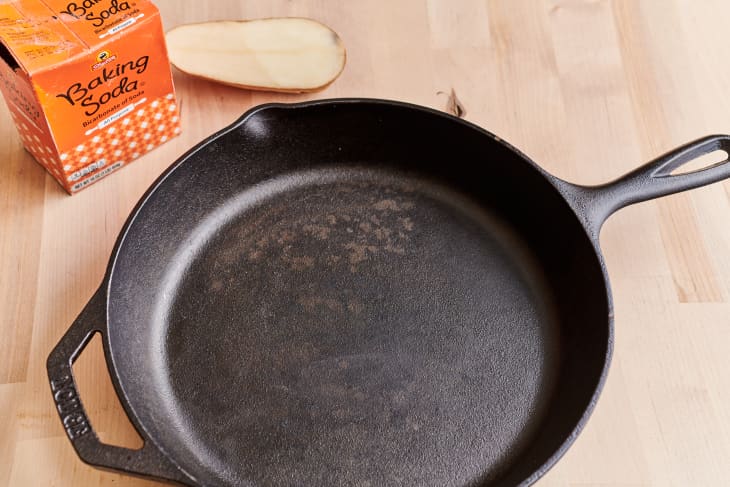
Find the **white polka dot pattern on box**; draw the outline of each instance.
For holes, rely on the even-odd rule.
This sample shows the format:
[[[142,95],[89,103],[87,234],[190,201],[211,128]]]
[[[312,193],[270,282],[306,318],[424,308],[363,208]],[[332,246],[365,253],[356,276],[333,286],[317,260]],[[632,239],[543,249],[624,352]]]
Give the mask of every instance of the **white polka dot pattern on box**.
[[[86,177],[71,182],[71,176],[90,165],[104,160],[104,168],[118,162],[127,163],[162,144],[181,132],[179,121],[179,113],[175,104],[173,95],[170,94],[141,107],[121,120],[74,146],[68,147],[57,156],[53,137],[31,123],[18,111],[11,108],[11,115],[16,124],[21,142],[33,158],[68,189]],[[87,177],[94,177],[92,172]]]
[[[75,149],[64,154],[64,164],[71,169],[66,169],[66,173],[70,175],[103,158],[110,164],[121,162],[127,163],[180,133],[179,120],[179,114],[176,109],[170,110],[170,106],[175,106],[174,99],[170,96],[151,101],[104,130],[94,137]]]
[[[19,137],[27,151],[32,155],[34,159],[50,173],[60,177],[60,171],[58,167],[60,163],[56,158],[52,147],[53,141],[50,135],[40,128],[31,123],[26,123],[24,115],[15,112],[16,108],[12,107],[11,112],[12,118],[15,120],[18,131]]]

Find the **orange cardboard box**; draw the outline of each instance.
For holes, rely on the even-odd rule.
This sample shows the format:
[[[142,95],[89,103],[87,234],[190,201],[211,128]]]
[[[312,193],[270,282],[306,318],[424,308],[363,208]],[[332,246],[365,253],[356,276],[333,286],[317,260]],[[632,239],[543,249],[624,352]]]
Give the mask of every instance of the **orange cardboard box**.
[[[17,0],[0,6],[0,87],[25,147],[59,182],[70,193],[76,192],[118,169],[180,133],[180,120],[159,10],[147,0]]]

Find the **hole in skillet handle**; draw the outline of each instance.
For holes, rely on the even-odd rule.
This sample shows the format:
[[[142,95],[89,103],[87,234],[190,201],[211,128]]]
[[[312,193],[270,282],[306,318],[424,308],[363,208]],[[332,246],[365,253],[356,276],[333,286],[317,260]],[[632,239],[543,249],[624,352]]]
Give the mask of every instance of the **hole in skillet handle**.
[[[102,345],[101,334],[97,332],[92,335],[82,353],[72,365],[72,370],[76,383],[79,396],[84,398],[84,405],[90,422],[94,425],[101,442],[133,450],[140,450],[145,443],[129,420],[114,390],[106,364]]]
[[[727,151],[719,149],[710,153],[702,155],[685,163],[671,172],[670,175],[673,176],[698,172],[718,166],[725,163],[730,158]]]
[[[684,151],[673,157],[669,156],[660,167],[655,170],[652,176],[656,178],[667,177],[675,177],[685,175],[698,174],[723,165],[730,159],[728,152],[730,148],[730,141],[722,139],[723,136],[715,136],[706,139],[706,143],[700,143],[696,146]]]

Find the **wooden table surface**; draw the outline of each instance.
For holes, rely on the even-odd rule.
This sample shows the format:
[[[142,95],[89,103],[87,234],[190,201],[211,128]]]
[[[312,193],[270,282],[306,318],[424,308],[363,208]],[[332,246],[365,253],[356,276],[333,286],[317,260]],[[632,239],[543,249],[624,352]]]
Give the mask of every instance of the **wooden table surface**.
[[[5,105],[0,108],[0,403],[0,486],[137,486],[158,484],[94,470],[78,461],[54,411],[44,366],[47,355],[100,283],[113,243],[128,213],[152,181],[187,148],[259,103],[348,96],[385,97],[446,109],[452,88],[467,110],[466,118],[509,140],[556,176],[586,185],[608,181],[669,149],[705,134],[730,132],[730,67],[727,31],[730,3],[724,0],[488,0],[477,1],[303,0],[193,1],[158,0],[166,27],[210,19],[309,15],[338,30],[348,49],[348,65],[342,77],[324,92],[306,96],[251,93],[174,74],[184,117],[184,135],[74,197],[68,197],[22,148]],[[730,182],[624,209],[605,225],[601,240],[615,294],[616,351],[606,387],[591,421],[565,457],[538,486],[730,486],[730,261]],[[97,342],[81,356],[75,368],[93,425],[107,443],[132,446],[139,443],[117,404]]]

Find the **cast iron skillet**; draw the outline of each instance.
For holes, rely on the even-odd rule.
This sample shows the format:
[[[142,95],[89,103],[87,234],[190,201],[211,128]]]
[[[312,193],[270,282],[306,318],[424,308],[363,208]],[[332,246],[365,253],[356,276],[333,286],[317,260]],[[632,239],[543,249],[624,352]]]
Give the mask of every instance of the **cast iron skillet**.
[[[348,99],[258,107],[181,158],[154,184],[131,215],[119,239],[102,286],[49,357],[48,372],[59,415],[79,457],[93,465],[193,486],[269,485],[324,486],[444,486],[532,484],[556,462],[579,434],[598,398],[610,360],[613,340],[611,295],[598,242],[599,227],[610,214],[626,205],[716,182],[730,176],[728,161],[690,174],[669,174],[702,154],[730,147],[730,136],[710,136],[672,152],[614,182],[598,187],[582,187],[554,178],[501,139],[469,123],[429,109],[389,101]],[[145,442],[138,452],[102,444],[91,427],[75,388],[71,365],[95,332],[101,333],[111,377],[127,414]]]

